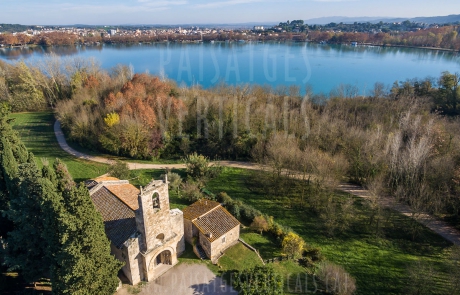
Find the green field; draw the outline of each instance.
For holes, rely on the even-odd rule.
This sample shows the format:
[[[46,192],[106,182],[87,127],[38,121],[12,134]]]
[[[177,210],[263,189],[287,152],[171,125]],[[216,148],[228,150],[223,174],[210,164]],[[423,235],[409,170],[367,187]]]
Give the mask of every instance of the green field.
[[[30,152],[34,154],[37,160],[37,164],[41,166],[44,159],[50,163],[56,158],[60,158],[67,166],[69,171],[75,180],[78,182],[99,176],[106,173],[108,166],[103,164],[96,163],[78,159],[68,154],[60,148],[55,137],[53,126],[55,121],[53,113],[48,112],[40,113],[17,113],[10,115],[14,119],[13,124],[13,128],[18,131],[21,139]]]
[[[408,286],[412,284],[407,269],[419,261],[431,267],[434,274],[425,278],[430,281],[430,294],[448,294],[447,271],[446,266],[451,245],[439,236],[424,227],[419,237],[413,241],[407,229],[416,225],[415,221],[391,210],[386,211],[387,221],[384,226],[382,236],[376,237],[369,228],[368,223],[369,210],[360,198],[354,197],[355,220],[349,230],[337,234],[332,238],[327,235],[324,229],[323,222],[317,215],[307,209],[300,209],[292,205],[292,195],[272,196],[256,190],[251,182],[253,172],[246,170],[225,168],[221,175],[208,183],[207,188],[214,193],[225,191],[232,197],[252,206],[264,213],[273,216],[278,223],[289,226],[304,238],[309,245],[319,247],[326,258],[331,261],[343,266],[357,280],[358,294],[406,294]],[[14,127],[27,147],[37,158],[40,166],[43,158],[51,162],[56,158],[60,158],[66,163],[72,176],[78,181],[89,179],[106,173],[108,166],[74,158],[60,149],[53,133],[54,117],[52,113],[22,113],[11,115],[15,118]],[[243,230],[242,238],[258,249],[264,259],[279,256],[279,247],[268,237],[249,232]],[[241,251],[230,250],[222,261],[221,269],[208,265],[214,271],[241,267],[246,260],[241,260]],[[164,171],[154,170],[133,171],[131,182],[136,185],[144,185],[154,178],[158,179]],[[302,275],[305,271],[293,262],[288,261],[273,265],[284,275],[292,279],[291,275]],[[171,208],[184,208],[189,204],[187,200],[179,198],[176,192],[171,192],[170,197]],[[248,266],[256,263],[252,258],[247,258]],[[184,257],[183,262],[196,261],[192,257],[188,258]],[[334,198],[349,197],[338,192]],[[184,170],[173,171],[185,176]]]
[[[355,197],[354,202],[356,220],[350,230],[338,234],[332,239],[326,234],[320,219],[309,211],[287,206],[290,196],[278,197],[266,195],[253,190],[249,181],[252,172],[247,170],[225,168],[221,176],[209,182],[208,189],[215,193],[225,191],[232,197],[253,206],[262,212],[273,216],[278,223],[289,226],[304,238],[309,245],[319,247],[327,259],[344,267],[357,280],[358,294],[405,294],[407,286],[411,284],[407,269],[417,261],[430,265],[434,270],[432,294],[448,294],[446,290],[446,274],[445,264],[448,260],[448,254],[451,245],[439,236],[423,227],[420,237],[413,242],[404,228],[412,226],[415,221],[396,212],[388,211],[389,221],[385,228],[385,235],[379,238],[375,237],[366,226],[368,213],[366,208],[362,203],[362,199]],[[256,236],[246,236],[247,241],[260,250],[262,256],[278,253],[270,253],[272,247],[268,246],[270,241],[262,241]]]

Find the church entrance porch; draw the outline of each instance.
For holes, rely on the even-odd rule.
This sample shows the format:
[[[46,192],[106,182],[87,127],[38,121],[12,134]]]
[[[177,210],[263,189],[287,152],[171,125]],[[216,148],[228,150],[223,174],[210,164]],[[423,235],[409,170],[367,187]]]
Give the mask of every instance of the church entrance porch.
[[[162,265],[172,265],[172,256],[170,251],[168,250],[166,250],[157,255],[157,256],[155,260],[155,267],[158,267]]]

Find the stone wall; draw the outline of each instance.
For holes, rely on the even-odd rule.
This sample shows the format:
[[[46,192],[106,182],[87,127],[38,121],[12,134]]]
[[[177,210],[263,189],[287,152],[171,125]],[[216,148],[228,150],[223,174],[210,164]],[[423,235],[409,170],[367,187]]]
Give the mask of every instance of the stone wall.
[[[193,227],[194,227],[191,221],[187,219],[184,219],[184,235],[185,239],[189,244],[193,244],[193,236],[194,238],[193,231]]]
[[[181,210],[177,209],[172,209],[174,210],[170,210],[170,215],[171,229],[177,236],[181,237],[176,246],[176,251],[179,256],[185,251],[184,227],[184,225],[183,213]]]
[[[139,238],[134,238],[130,239],[125,243],[128,247],[122,246],[124,248],[120,249],[111,244],[111,253],[114,254],[117,259],[125,263],[122,268],[124,274],[132,285],[136,285],[144,279],[143,274],[143,262],[141,257],[139,257]]]
[[[210,259],[212,252],[211,244],[207,238],[203,233],[199,232],[199,243],[202,247],[206,254]]]
[[[208,256],[214,264],[215,262],[216,264],[217,260],[225,250],[234,245],[238,242],[240,230],[240,225],[238,225],[224,235],[212,242],[211,247],[211,255],[208,255]]]

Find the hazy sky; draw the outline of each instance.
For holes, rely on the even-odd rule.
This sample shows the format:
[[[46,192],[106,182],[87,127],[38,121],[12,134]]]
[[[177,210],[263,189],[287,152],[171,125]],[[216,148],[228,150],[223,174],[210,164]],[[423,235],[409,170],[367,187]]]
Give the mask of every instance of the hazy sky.
[[[454,14],[460,14],[460,1],[455,0],[302,0],[279,1],[275,0],[140,0],[83,0],[77,1],[55,0],[0,0],[0,23],[43,24],[159,24],[208,23],[274,22],[298,19],[306,19],[329,16],[382,16],[401,17],[434,16]]]

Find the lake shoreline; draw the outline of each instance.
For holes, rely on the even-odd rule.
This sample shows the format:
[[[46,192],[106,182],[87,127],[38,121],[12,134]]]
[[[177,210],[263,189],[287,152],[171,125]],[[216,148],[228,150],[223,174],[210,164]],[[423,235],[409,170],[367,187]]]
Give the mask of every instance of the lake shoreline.
[[[111,45],[115,45],[154,44],[166,44],[170,43],[177,44],[212,44],[216,43],[219,44],[223,43],[254,44],[252,43],[261,44],[270,44],[275,43],[292,44],[309,43],[323,45],[345,45],[357,47],[362,46],[388,47],[397,48],[419,49],[449,52],[456,53],[460,53],[460,50],[438,47],[411,46],[409,45],[385,44],[359,43],[356,45],[347,42],[343,43],[324,43],[316,41],[308,41],[276,40],[222,40],[207,41],[195,40],[171,41],[164,41],[140,42],[136,41],[128,42],[102,42],[80,43],[73,44],[53,45],[48,45],[32,44],[9,46],[4,45],[0,47],[4,49],[18,48],[41,47],[50,48],[60,46],[92,46]]]

